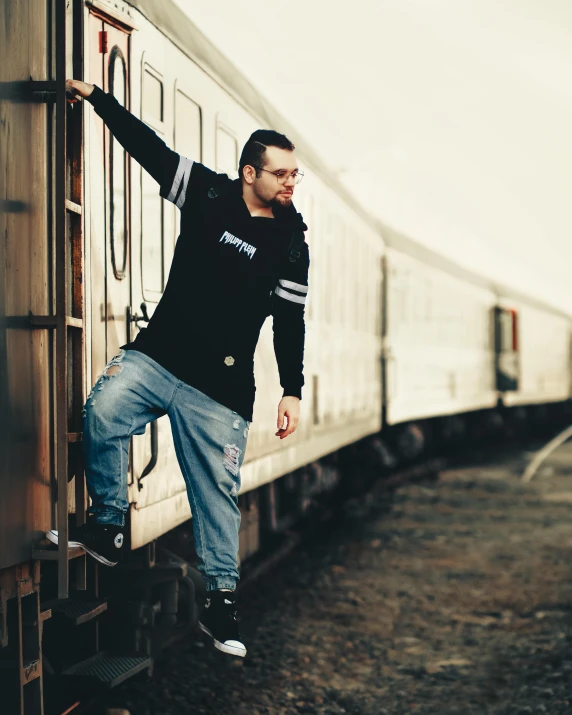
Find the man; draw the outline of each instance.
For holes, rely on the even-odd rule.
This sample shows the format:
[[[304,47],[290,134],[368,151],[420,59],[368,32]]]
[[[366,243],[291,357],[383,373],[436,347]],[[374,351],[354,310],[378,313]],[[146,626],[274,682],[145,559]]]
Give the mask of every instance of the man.
[[[124,515],[127,510],[127,470],[129,438],[134,434],[143,434],[147,423],[165,414],[169,415],[177,457],[186,483],[192,513],[196,549],[209,597],[200,624],[221,651],[244,657],[246,651],[237,629],[235,592],[237,580],[240,475],[255,398],[253,358],[261,327],[268,314],[273,316],[274,345],[283,393],[278,409],[278,438],[283,439],[293,433],[298,425],[303,378],[304,306],[308,289],[309,252],[301,232],[307,228],[291,203],[294,187],[301,179],[292,144],[284,135],[268,130],[256,130],[244,146],[235,182],[173,151],[148,127],[97,86],[70,79],[67,86],[72,93],[88,99],[119,142],[159,183],[161,196],[177,205],[181,212],[181,227],[166,288],[148,325],[109,362],[88,398],[84,409],[83,444],[86,479],[91,501],[87,525],[71,529],[70,544],[81,546],[105,565],[115,566],[123,546]],[[292,236],[300,235],[299,250],[293,249]],[[50,531],[47,538],[57,544],[57,531]]]

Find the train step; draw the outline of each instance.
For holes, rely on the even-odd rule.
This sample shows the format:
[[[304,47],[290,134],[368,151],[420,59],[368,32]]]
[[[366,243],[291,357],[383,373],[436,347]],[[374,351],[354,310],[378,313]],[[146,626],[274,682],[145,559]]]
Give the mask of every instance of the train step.
[[[99,687],[112,688],[136,674],[146,669],[150,669],[152,665],[152,658],[147,656],[120,656],[103,651],[70,667],[61,673],[62,677],[73,679],[76,683],[81,680],[87,686],[95,684]]]
[[[70,598],[68,599],[56,600],[48,602],[42,605],[43,608],[51,609],[54,618],[59,617],[65,618],[67,621],[76,626],[83,624],[97,617],[102,613],[106,611],[108,606],[107,602],[102,600],[83,600]]]
[[[32,559],[43,561],[57,561],[58,557],[58,549],[57,545],[51,543],[45,539],[35,545],[32,551]],[[85,550],[80,547],[68,547],[68,559],[73,559],[85,555]]]

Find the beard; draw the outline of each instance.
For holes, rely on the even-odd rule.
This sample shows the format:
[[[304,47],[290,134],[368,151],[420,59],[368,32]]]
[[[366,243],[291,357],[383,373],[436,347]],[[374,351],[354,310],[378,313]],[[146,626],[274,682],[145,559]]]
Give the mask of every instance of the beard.
[[[292,204],[293,196],[292,194],[288,195],[282,194],[277,194],[270,202],[270,206],[273,208],[287,208]]]
[[[255,196],[264,204],[273,210],[273,212],[276,216],[276,212],[284,211],[292,206],[293,197],[293,193],[288,195],[281,192],[278,192],[272,196],[266,195],[256,185],[253,187]]]

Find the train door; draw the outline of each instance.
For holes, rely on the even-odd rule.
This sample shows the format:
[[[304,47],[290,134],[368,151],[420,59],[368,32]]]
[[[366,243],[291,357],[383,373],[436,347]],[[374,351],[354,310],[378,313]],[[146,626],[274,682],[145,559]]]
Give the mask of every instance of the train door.
[[[130,225],[129,164],[126,152],[95,113],[91,111],[89,180],[90,188],[90,212],[89,217],[91,242],[91,344],[92,384],[105,365],[131,337],[127,316],[130,303],[130,252],[129,229]],[[115,26],[99,15],[90,12],[89,21],[89,45],[90,49],[88,82],[96,84],[106,92],[112,93],[122,105],[128,106],[129,91],[129,33]]]
[[[518,314],[516,310],[495,306],[494,311],[495,359],[496,388],[499,392],[518,391],[520,378],[520,358],[518,328]]]

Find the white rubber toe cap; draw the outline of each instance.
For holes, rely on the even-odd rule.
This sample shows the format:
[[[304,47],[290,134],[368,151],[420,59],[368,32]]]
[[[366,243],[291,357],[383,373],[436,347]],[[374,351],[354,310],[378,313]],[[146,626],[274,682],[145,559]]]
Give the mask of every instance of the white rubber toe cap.
[[[240,649],[245,649],[244,645],[240,642],[235,640],[228,640],[224,642],[224,645],[237,648]]]
[[[223,643],[215,640],[215,647],[224,652],[228,654],[235,655],[241,657],[245,657],[246,653],[246,649],[244,645],[240,642],[235,640],[228,640]]]

